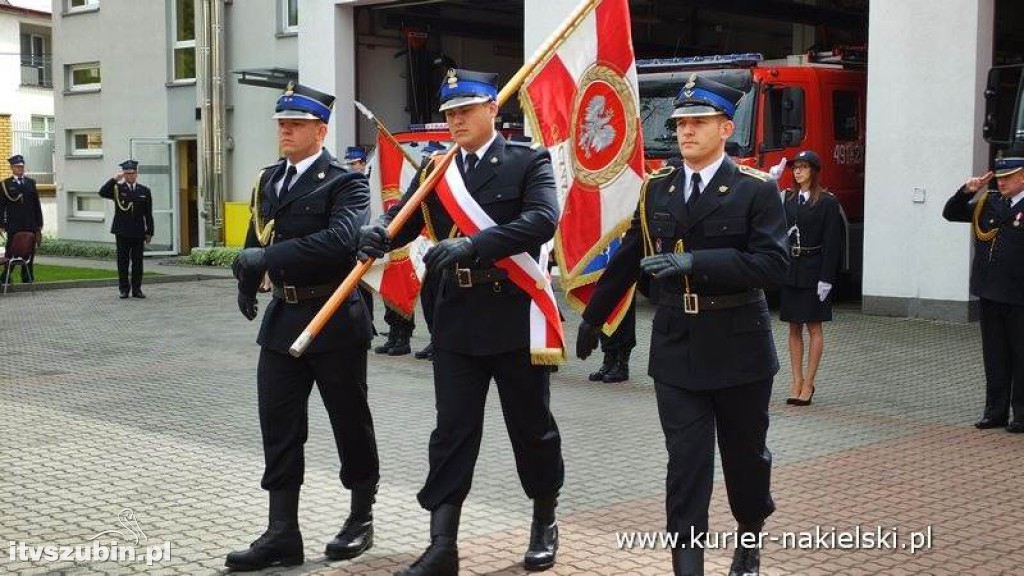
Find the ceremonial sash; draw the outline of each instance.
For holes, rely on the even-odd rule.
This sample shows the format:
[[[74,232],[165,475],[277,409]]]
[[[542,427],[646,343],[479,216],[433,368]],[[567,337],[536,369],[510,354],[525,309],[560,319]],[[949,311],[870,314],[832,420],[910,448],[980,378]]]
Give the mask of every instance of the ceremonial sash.
[[[565,360],[564,338],[560,315],[547,270],[527,253],[523,252],[495,261],[495,266],[506,271],[511,282],[530,296],[530,343],[531,363],[535,365],[555,365]],[[455,162],[450,162],[442,178],[436,186],[435,193],[463,235],[471,236],[483,230],[497,225],[470,194]],[[546,257],[542,247],[541,261],[545,263]]]

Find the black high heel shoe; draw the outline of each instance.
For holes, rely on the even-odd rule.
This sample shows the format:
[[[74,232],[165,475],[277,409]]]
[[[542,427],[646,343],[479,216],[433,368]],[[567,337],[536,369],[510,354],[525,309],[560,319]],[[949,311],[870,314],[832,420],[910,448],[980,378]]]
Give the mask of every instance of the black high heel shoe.
[[[793,403],[793,405],[800,406],[808,406],[812,404],[812,400],[817,387],[812,386],[812,391],[809,397],[805,400],[797,398]]]

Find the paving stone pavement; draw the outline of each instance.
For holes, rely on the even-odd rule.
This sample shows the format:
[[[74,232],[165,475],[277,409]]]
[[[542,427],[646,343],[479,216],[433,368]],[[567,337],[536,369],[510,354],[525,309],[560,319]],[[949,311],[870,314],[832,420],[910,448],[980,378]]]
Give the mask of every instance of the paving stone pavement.
[[[266,495],[258,488],[263,464],[255,397],[256,323],[247,323],[236,310],[231,280],[149,285],[146,300],[118,300],[115,288],[84,288],[0,296],[0,554],[0,572],[23,574],[219,574],[225,552],[247,545],[265,526]],[[779,508],[766,527],[771,535],[833,529],[898,530],[898,544],[910,544],[911,532],[931,530],[930,548],[912,553],[908,550],[799,549],[769,540],[764,548],[763,574],[1010,574],[1019,569],[1018,550],[1024,538],[1024,437],[970,427],[981,408],[983,387],[978,326],[866,316],[841,308],[826,329],[826,350],[812,407],[786,407],[789,379],[785,324],[773,325],[783,365],[773,396],[769,441],[774,457],[773,491]],[[559,510],[562,543],[558,565],[547,574],[670,574],[667,551],[617,547],[616,532],[655,532],[664,526],[663,484],[666,460],[651,383],[645,372],[652,308],[640,305],[632,382],[613,386],[586,380],[600,359],[571,360],[553,377],[552,406],[562,432],[567,475]],[[349,501],[338,480],[338,464],[325,413],[316,394],[311,401],[306,476],[300,511],[307,563],[279,574],[388,574],[413,560],[427,543],[428,515],[414,499],[427,470],[426,446],[435,415],[429,363],[409,357],[370,356],[370,399],[377,429],[382,468],[375,548],[355,562],[326,562],[322,549],[344,518]],[[520,575],[531,509],[519,485],[496,394],[490,394],[481,454],[459,537],[463,574]],[[12,557],[11,545],[85,546],[96,533],[120,528],[117,514],[132,509],[144,536],[138,547],[170,545],[171,557],[157,562],[33,561]],[[729,531],[733,526],[719,472],[712,507],[712,529]],[[726,574],[732,550],[713,550],[707,556],[708,574]],[[571,348],[579,318],[565,306]],[[413,337],[415,350],[427,342],[422,325]]]

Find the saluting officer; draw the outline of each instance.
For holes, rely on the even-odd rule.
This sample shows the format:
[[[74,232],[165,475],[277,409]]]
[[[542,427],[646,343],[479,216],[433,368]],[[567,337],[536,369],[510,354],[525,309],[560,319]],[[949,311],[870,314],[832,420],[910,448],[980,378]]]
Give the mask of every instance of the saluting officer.
[[[1024,433],[1024,338],[1024,279],[1020,274],[1024,267],[1024,185],[1024,147],[1018,147],[995,161],[994,170],[968,180],[946,203],[943,214],[945,219],[955,222],[971,222],[974,239],[974,255],[970,279],[970,293],[979,298],[983,356],[986,379],[986,398],[982,418],[974,424],[979,430],[1005,426],[1009,433]],[[997,180],[998,190],[983,190],[994,176]]]
[[[13,175],[0,182],[0,231],[7,235],[6,250],[10,249],[14,235],[20,232],[31,232],[35,234],[37,247],[42,241],[43,214],[35,180],[25,176],[25,163],[22,155],[14,155],[8,159]],[[33,266],[30,262],[27,267],[21,268],[21,278],[23,283],[31,283],[34,276]]]
[[[327,544],[325,554],[330,560],[355,558],[373,545],[372,508],[379,478],[378,456],[373,424],[367,400],[367,351],[371,336],[370,319],[359,291],[353,291],[300,358],[289,356],[288,349],[355,265],[357,230],[369,219],[369,190],[365,175],[345,168],[323,146],[335,97],[301,85],[290,84],[276,105],[278,141],[284,158],[262,170],[253,194],[253,217],[244,248],[232,266],[239,281],[238,306],[249,321],[257,317],[257,292],[265,273],[272,283],[272,299],[265,312],[258,339],[261,348],[257,372],[258,402],[266,465],[261,487],[269,492],[269,521],[267,531],[246,550],[229,553],[225,564],[232,569],[256,570],[272,566],[289,566],[303,563],[303,546],[296,513],[304,472],[304,451],[308,424],[307,401],[315,381],[327,410],[341,462],[340,480],[351,493],[351,512],[336,537]]]
[[[433,305],[432,333],[437,422],[429,443],[429,474],[418,498],[421,505],[431,511],[431,545],[411,567],[399,574],[410,576],[458,574],[457,532],[462,504],[469,491],[482,434],[485,400],[492,377],[496,382],[522,486],[534,505],[530,544],[523,560],[527,569],[544,569],[554,564],[558,540],[555,509],[564,474],[559,431],[549,408],[549,366],[532,364],[530,345],[530,296],[513,284],[496,260],[526,252],[537,261],[542,245],[553,237],[558,217],[555,182],[548,152],[506,140],[495,131],[494,121],[498,112],[496,74],[451,69],[441,87],[440,101],[454,141],[462,148],[454,159],[471,197],[497,225],[467,237],[461,233],[444,206],[434,194],[393,239],[381,223],[362,228],[359,250],[375,259],[414,240],[425,226],[437,243],[423,259],[431,274],[440,275]],[[395,215],[433,164],[429,164],[416,177],[405,198],[390,211]]]
[[[771,455],[765,444],[772,380],[779,367],[763,288],[779,284],[784,279],[788,261],[785,234],[785,218],[778,189],[766,173],[735,164],[725,155],[725,144],[734,131],[732,117],[743,92],[693,74],[675,101],[676,136],[683,158],[683,167],[668,166],[647,178],[632,225],[599,282],[582,318],[577,344],[577,354],[584,359],[597,345],[599,330],[627,289],[643,275],[650,275],[651,300],[657,304],[653,325],[649,373],[654,380],[659,412],[668,452],[667,501],[668,530],[679,533],[681,542],[708,530],[708,508],[712,490],[716,428],[730,506],[741,533],[758,533],[775,507],[769,489]],[[676,575],[703,574],[703,549],[681,547],[672,552]],[[760,558],[757,548],[737,547],[729,574],[758,574]]]
[[[120,170],[100,188],[99,195],[114,202],[115,210],[111,231],[115,236],[116,242],[120,299],[129,298],[129,288],[134,298],[146,298],[141,289],[143,274],[143,259],[144,245],[150,242],[154,234],[154,222],[152,214],[152,195],[149,188],[137,182],[138,161],[128,160],[119,164]]]

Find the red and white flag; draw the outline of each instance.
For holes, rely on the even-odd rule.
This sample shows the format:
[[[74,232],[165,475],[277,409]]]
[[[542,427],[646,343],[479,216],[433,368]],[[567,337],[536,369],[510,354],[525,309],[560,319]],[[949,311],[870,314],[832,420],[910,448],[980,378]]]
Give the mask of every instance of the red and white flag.
[[[380,295],[385,305],[407,318],[413,314],[419,293],[424,272],[422,256],[432,243],[421,235],[415,241],[400,249],[389,252],[385,258],[377,259],[362,281]],[[416,169],[393,143],[382,135],[378,135],[377,147],[368,164],[371,193],[371,222],[375,221],[391,207],[399,201],[415,175]]]
[[[636,207],[644,176],[643,149],[635,59],[631,38],[628,0],[598,0],[593,2],[583,20],[526,81],[520,91],[521,105],[529,120],[534,137],[549,149],[556,178],[559,184],[559,197],[562,213],[555,239],[555,248],[561,274],[561,283],[570,304],[579,309],[585,306],[605,265],[609,246],[625,232]],[[616,325],[633,297],[630,289],[610,323]]]

